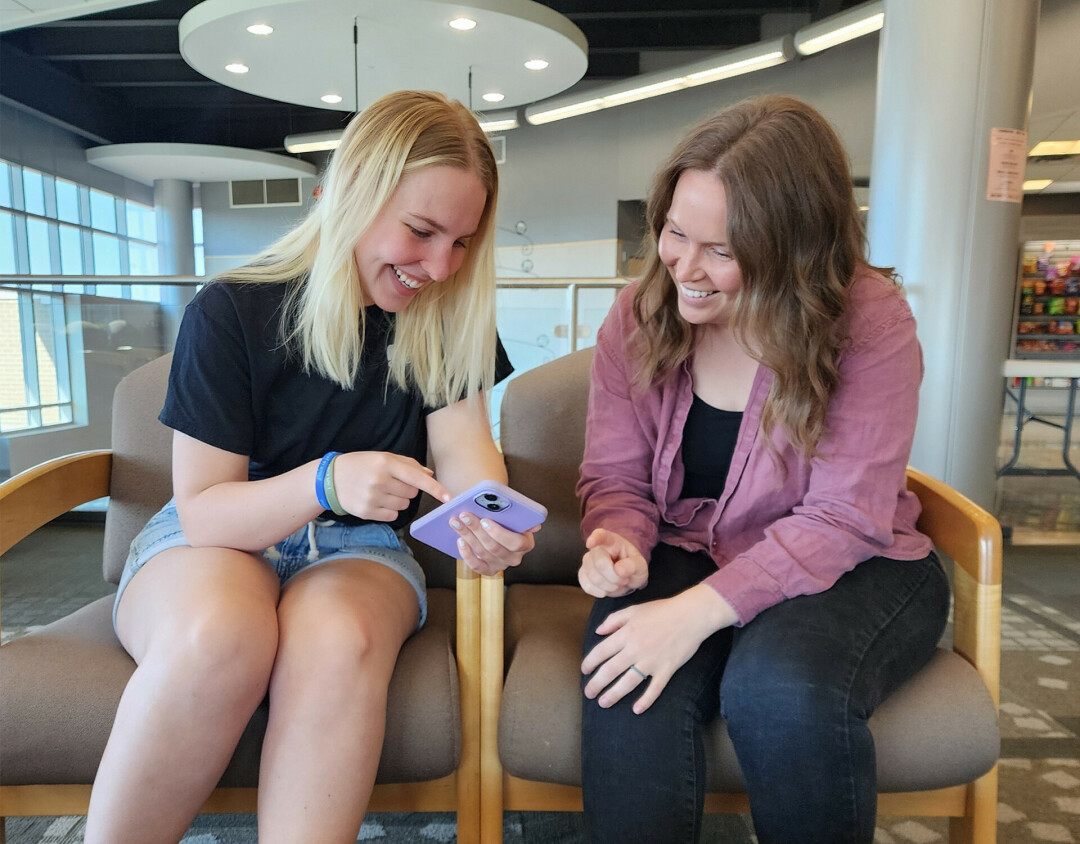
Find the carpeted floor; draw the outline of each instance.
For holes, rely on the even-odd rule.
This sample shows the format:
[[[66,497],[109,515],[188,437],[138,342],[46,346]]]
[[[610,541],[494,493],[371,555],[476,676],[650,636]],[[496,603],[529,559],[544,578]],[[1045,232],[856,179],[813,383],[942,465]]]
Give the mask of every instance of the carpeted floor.
[[[1080,842],[1080,651],[1080,546],[1007,546],[1002,631],[1002,749],[998,839],[1001,844],[1028,842]],[[85,560],[100,559],[101,531],[97,525],[66,524],[48,527],[15,548],[2,558],[4,640],[59,617],[112,589],[100,579],[100,569]],[[440,814],[371,814],[357,840],[399,844],[407,842],[447,842],[455,840],[453,816]],[[579,814],[515,812],[506,815],[505,840],[508,844],[577,844],[586,842]],[[7,824],[7,844],[64,844],[82,841],[83,818],[11,818]],[[199,816],[183,844],[255,844],[254,817],[246,815]],[[947,841],[947,821],[921,818],[879,818],[876,844],[928,844]],[[744,844],[755,841],[747,816],[709,816],[702,841]]]

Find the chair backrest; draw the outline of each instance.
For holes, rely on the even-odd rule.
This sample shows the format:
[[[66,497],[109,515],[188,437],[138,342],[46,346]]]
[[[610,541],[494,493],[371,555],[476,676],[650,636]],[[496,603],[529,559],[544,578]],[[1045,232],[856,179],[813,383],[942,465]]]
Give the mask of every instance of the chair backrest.
[[[111,443],[113,454],[109,507],[107,511],[104,541],[103,572],[106,580],[115,584],[119,581],[130,543],[150,518],[172,495],[171,466],[172,431],[157,420],[164,403],[172,354],[167,354],[136,369],[121,380],[114,393]]]
[[[580,529],[580,508],[575,493],[584,446],[585,426],[593,348],[587,348],[557,359],[514,378],[507,386],[501,406],[501,443],[511,487],[544,504],[549,510],[548,518],[538,535],[536,547],[519,567],[506,571],[505,582],[552,583],[576,584],[578,568],[585,549]]]

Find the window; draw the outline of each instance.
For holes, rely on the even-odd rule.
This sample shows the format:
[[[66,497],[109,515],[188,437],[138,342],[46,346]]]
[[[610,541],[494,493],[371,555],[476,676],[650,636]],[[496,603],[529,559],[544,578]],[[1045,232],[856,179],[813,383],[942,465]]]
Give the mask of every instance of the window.
[[[0,206],[11,208],[12,206],[11,177],[12,167],[5,162],[0,161]]]
[[[192,212],[193,218],[193,236],[195,256],[195,276],[206,276],[205,259],[205,250],[203,226],[203,213],[201,207],[195,207]]]
[[[13,274],[17,273],[15,230],[14,226],[15,220],[14,215],[8,212],[0,212],[0,274]]]
[[[61,273],[65,275],[83,275],[82,239],[81,230],[73,226],[60,225],[59,230]]]
[[[57,218],[69,223],[77,224],[81,223],[80,216],[79,187],[73,183],[60,179],[55,179]]]
[[[0,433],[68,423],[73,419],[69,354],[65,330],[63,295],[25,290],[0,290],[0,325],[6,329],[0,332],[0,356],[6,364],[22,372],[22,384],[14,379],[0,381]]]
[[[152,284],[60,284],[59,276],[158,275],[155,208],[46,173],[0,159],[0,275],[34,275],[38,283],[0,290],[0,375],[0,434],[69,423],[79,417],[85,404],[81,329],[68,335],[66,326],[82,325],[81,304],[60,294],[94,293],[101,297],[159,302],[162,288]],[[109,322],[128,305],[122,302],[96,303]],[[74,382],[77,399],[72,400]],[[65,317],[66,308],[74,311]]]
[[[116,276],[121,274],[120,253],[120,238],[96,232],[92,236],[92,245],[94,261],[94,275]]]
[[[30,273],[36,275],[50,275],[52,271],[51,255],[49,243],[49,224],[45,219],[29,218],[26,221],[27,242],[29,257]]]
[[[116,200],[113,196],[94,190],[90,190],[91,227],[112,233],[117,233]]]
[[[157,248],[151,244],[129,241],[129,264],[130,274],[134,276],[144,275],[149,276],[158,274]],[[144,298],[138,297],[133,294],[132,298]]]
[[[27,213],[41,216],[45,216],[44,181],[42,174],[28,168],[23,168],[22,172],[23,190],[23,208]]]
[[[0,159],[0,274],[23,275],[158,275],[156,217],[153,207]],[[123,297],[128,298],[130,286],[123,286]],[[56,284],[45,289],[60,289]]]
[[[156,243],[156,218],[154,209],[129,200],[125,203],[126,211],[127,234],[129,238],[134,238],[151,243]]]

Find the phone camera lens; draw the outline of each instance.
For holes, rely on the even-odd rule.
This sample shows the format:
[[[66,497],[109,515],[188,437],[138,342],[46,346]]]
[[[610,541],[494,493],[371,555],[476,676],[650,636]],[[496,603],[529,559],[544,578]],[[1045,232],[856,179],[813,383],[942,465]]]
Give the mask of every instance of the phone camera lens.
[[[498,512],[500,509],[499,505],[493,501],[487,501],[484,505],[488,510],[494,512]]]
[[[490,493],[486,493],[481,496],[487,502],[496,502],[499,498],[494,494]]]

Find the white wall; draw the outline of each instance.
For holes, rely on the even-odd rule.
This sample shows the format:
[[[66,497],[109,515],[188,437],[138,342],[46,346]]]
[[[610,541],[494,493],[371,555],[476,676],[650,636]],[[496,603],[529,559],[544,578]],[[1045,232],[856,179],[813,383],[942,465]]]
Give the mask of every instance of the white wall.
[[[239,265],[284,234],[299,222],[310,208],[314,200],[313,192],[319,180],[304,177],[301,181],[301,206],[262,207],[233,209],[229,203],[229,186],[227,182],[203,183],[200,187],[200,200],[203,213],[204,249],[206,272],[208,277]]]
[[[522,239],[513,232],[516,221],[524,221],[533,244],[533,275],[540,277],[567,277],[565,255],[559,248],[543,249],[542,245],[593,243],[584,253],[578,246],[576,256],[591,268],[586,272],[574,272],[579,277],[599,275],[592,268],[609,267],[608,275],[616,275],[615,244],[618,200],[644,199],[654,172],[685,131],[716,110],[752,94],[786,92],[809,101],[832,121],[848,148],[855,176],[868,177],[872,142],[878,38],[870,36],[820,55],[741,77],[541,126],[527,125],[506,133],[506,162],[500,166],[499,230],[500,266],[512,269],[521,265],[513,250],[520,250]]]

